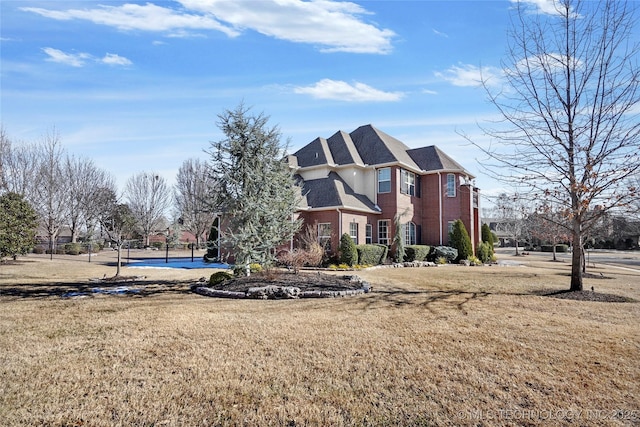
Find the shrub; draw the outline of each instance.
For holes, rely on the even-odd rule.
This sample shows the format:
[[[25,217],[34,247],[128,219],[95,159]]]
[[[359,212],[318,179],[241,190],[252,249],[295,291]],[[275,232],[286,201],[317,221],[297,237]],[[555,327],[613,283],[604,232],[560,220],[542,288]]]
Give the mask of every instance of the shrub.
[[[295,249],[288,251],[284,251],[278,254],[277,259],[280,263],[288,267],[289,268],[293,269],[294,273],[298,273],[301,267],[309,264],[309,260],[312,255],[309,251],[302,249]],[[319,260],[321,261],[322,257],[321,253]]]
[[[68,243],[64,245],[64,246],[66,254],[73,255],[78,255],[82,253],[81,247],[79,243]]]
[[[483,241],[478,247],[476,253],[477,258],[483,263],[487,263],[490,262],[493,255],[492,250],[491,252],[490,242]]]
[[[428,257],[428,260],[432,261],[436,261],[440,258],[444,258],[448,262],[452,262],[458,258],[458,253],[457,249],[451,247],[445,246],[436,246],[432,247]]]
[[[453,230],[450,236],[450,246],[456,248],[458,252],[457,260],[464,260],[473,255],[472,244],[468,233],[462,221],[458,219],[454,222],[453,226]]]
[[[410,245],[405,247],[405,253],[404,260],[405,262],[420,261],[425,261],[427,258],[431,249],[430,246],[424,245]]]
[[[467,260],[471,266],[478,266],[483,264],[483,263],[478,257],[474,256],[470,256]]]
[[[32,252],[35,254],[44,254],[45,252],[45,251],[44,247],[40,246],[35,246]]]
[[[490,228],[488,224],[483,224],[481,228],[481,238],[482,242],[487,243],[490,253],[490,255],[493,255],[495,251],[494,246],[497,240],[494,238],[496,237],[492,231],[491,232]]]
[[[233,278],[233,275],[225,271],[220,271],[213,273],[210,277],[209,284],[210,286],[214,286],[224,282]]]
[[[447,264],[448,261],[446,257],[442,256],[439,257],[435,259],[435,263],[438,264],[442,265]]]
[[[358,263],[358,252],[355,244],[349,234],[345,233],[341,236],[340,243],[340,262],[351,266]]]
[[[388,252],[388,248],[386,245],[376,244],[366,244],[362,245],[357,245],[358,259],[360,264],[375,265],[383,264],[386,259]]]

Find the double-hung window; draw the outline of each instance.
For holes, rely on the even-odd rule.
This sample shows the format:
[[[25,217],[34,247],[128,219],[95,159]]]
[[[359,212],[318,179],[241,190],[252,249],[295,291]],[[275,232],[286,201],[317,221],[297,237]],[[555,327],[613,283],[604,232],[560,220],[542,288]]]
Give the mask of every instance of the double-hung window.
[[[377,170],[378,189],[378,193],[391,193],[391,168],[382,168]]]
[[[368,244],[372,244],[373,240],[372,239],[372,225],[370,224],[366,224],[366,234],[365,243]]]
[[[378,223],[378,243],[381,244],[385,245],[389,245],[389,220],[379,220]]]
[[[318,242],[321,246],[327,250],[331,250],[331,223],[319,223],[317,227],[318,227]]]
[[[412,172],[403,169],[401,172],[401,192],[408,195],[415,196],[416,194],[416,175]]]
[[[446,193],[448,197],[456,197],[456,178],[455,174],[449,173],[451,174],[447,174],[447,182]]]
[[[358,244],[358,224],[355,222],[351,222],[349,225],[349,234],[351,238],[355,244]]]

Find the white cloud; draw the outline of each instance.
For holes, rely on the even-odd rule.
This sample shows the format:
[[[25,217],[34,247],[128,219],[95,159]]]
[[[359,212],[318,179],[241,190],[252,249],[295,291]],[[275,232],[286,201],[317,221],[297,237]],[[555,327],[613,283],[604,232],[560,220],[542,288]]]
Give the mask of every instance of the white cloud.
[[[499,70],[493,67],[479,67],[468,64],[463,64],[453,66],[443,72],[434,72],[435,76],[448,82],[455,86],[466,87],[474,87],[481,86],[483,81],[488,85],[496,85],[500,80],[501,74]]]
[[[343,81],[339,81],[328,79],[324,79],[311,86],[301,87],[295,87],[294,92],[298,94],[306,94],[318,99],[327,99],[354,102],[391,102],[400,100],[405,95],[400,92],[384,92],[362,83],[356,82],[352,84]]]
[[[564,8],[559,2],[558,0],[509,0],[513,3],[520,3],[525,5],[525,7],[529,7],[532,11],[549,15],[559,15],[563,13],[562,11]],[[573,11],[573,8],[569,9]]]
[[[48,47],[41,49],[50,57],[46,60],[53,62],[61,63],[75,67],[81,67],[85,65],[87,60],[91,60],[91,55],[84,53],[66,53],[60,50]]]
[[[223,32],[230,37],[238,36],[243,30],[253,30],[267,36],[297,43],[306,43],[316,45],[324,52],[387,53],[392,50],[391,41],[396,34],[388,29],[383,29],[362,19],[368,12],[360,6],[351,2],[323,0],[312,1],[290,0],[264,0],[256,2],[220,0],[177,0],[184,8],[180,10],[163,7],[150,3],[144,5],[126,4],[119,6],[102,6],[91,9],[72,9],[60,11],[25,6],[21,10],[38,14],[45,17],[58,20],[68,20],[79,19],[124,30],[163,32],[170,36],[190,36],[194,30],[211,30]]]
[[[66,53],[60,50],[48,47],[41,49],[49,56],[47,59],[48,61],[60,63],[75,67],[83,67],[89,62],[95,62],[109,65],[126,66],[132,65],[132,62],[128,59],[119,55],[108,53],[103,58],[96,58],[90,54],[86,53]]]
[[[220,31],[230,36],[237,36],[239,32],[224,25],[211,16],[198,15],[179,12],[169,8],[161,7],[151,3],[143,5],[133,4],[125,4],[121,6],[110,6],[102,5],[98,8],[92,9],[72,9],[60,11],[31,7],[23,7],[21,10],[38,14],[45,17],[58,20],[87,20],[96,24],[106,25],[122,30],[136,30],[156,32],[169,32],[183,30],[213,30]]]
[[[449,38],[449,35],[445,33],[439,31],[435,29],[432,29],[432,31],[435,35],[446,38]]]
[[[132,62],[128,59],[124,57],[114,54],[108,53],[99,61],[105,64],[112,65],[127,66],[132,65]]]

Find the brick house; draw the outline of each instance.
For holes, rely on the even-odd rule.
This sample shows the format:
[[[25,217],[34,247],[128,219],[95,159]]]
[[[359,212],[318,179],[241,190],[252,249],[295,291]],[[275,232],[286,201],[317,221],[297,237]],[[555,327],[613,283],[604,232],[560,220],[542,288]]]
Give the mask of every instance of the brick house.
[[[395,232],[394,217],[402,212],[401,221],[405,244],[447,245],[450,228],[455,220],[461,219],[470,235],[474,249],[481,239],[481,226],[479,212],[479,190],[472,184],[474,176],[436,146],[411,149],[397,139],[369,125],[364,125],[350,133],[339,131],[327,139],[317,138],[290,156],[289,161],[302,188],[303,200],[298,213],[306,224],[315,224],[321,243],[328,243],[333,252],[338,248],[340,235],[347,232],[357,244],[371,243],[392,244]]]

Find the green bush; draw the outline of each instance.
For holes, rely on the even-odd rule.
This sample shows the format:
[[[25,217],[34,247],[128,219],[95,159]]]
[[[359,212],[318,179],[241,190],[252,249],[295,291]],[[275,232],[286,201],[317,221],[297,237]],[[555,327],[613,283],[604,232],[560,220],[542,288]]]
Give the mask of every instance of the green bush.
[[[404,260],[405,262],[420,261],[426,261],[432,247],[425,245],[409,245],[405,247],[405,253]]]
[[[358,259],[360,264],[372,265],[376,265],[383,264],[387,257],[388,252],[388,248],[386,245],[378,244],[366,244],[362,245],[356,245],[358,255]]]
[[[64,249],[66,253],[66,254],[73,255],[79,255],[83,252],[80,244],[78,243],[68,243],[64,245]]]
[[[476,251],[476,255],[479,260],[483,263],[487,263],[491,261],[493,254],[490,242],[484,241],[478,247]]]
[[[435,262],[442,263],[439,259],[442,258],[448,262],[452,262],[458,258],[458,253],[457,249],[451,247],[445,246],[436,246],[432,247],[427,260]]]
[[[471,256],[473,256],[472,244],[468,233],[462,221],[458,219],[454,222],[453,226],[453,230],[450,236],[450,246],[457,249],[458,253],[457,261],[466,259]]]
[[[349,234],[345,233],[341,236],[340,243],[340,259],[341,263],[347,264],[348,266],[352,266],[358,263],[358,253],[357,248],[355,244]]]
[[[224,282],[233,278],[233,275],[225,271],[220,271],[213,273],[210,277],[209,284],[210,286],[214,286]]]

